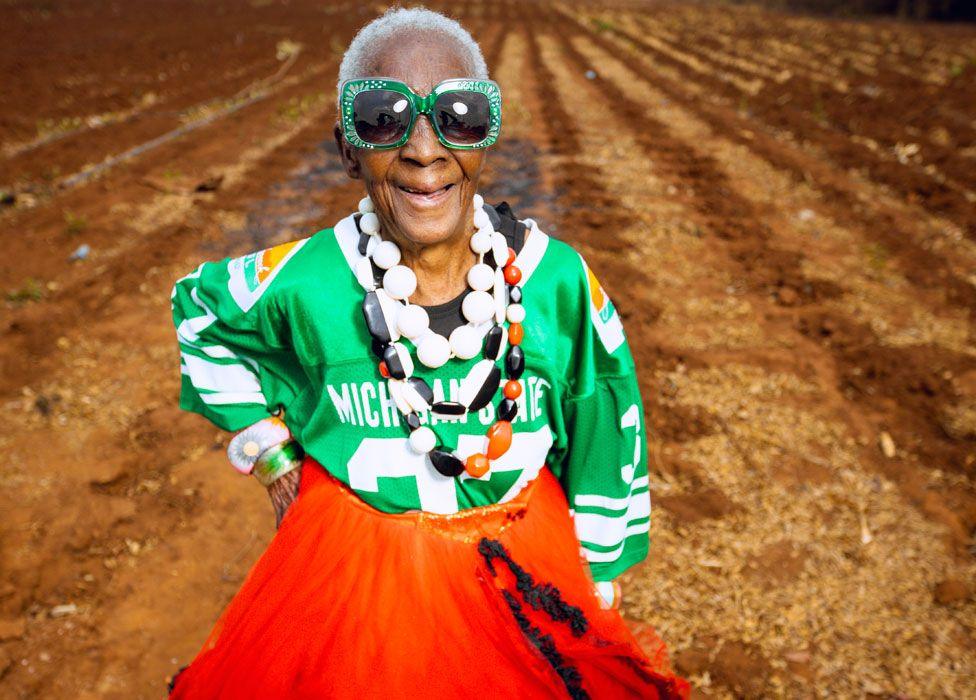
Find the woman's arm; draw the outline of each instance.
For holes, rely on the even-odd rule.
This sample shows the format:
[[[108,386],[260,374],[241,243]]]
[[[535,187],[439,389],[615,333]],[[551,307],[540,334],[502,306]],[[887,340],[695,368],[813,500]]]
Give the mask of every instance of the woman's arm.
[[[205,263],[175,284],[172,295],[172,308],[181,354],[182,382],[180,404],[182,408],[202,414],[219,427],[235,431],[266,420],[271,413],[288,404],[298,391],[287,378],[295,374],[287,370],[296,361],[289,349],[287,327],[274,302],[271,285],[292,252],[300,248],[300,244],[287,244],[277,248],[223,261]],[[267,485],[278,525],[297,494],[300,475],[300,467]],[[247,460],[231,458],[232,464],[242,473],[249,473],[258,455],[272,444],[288,438],[287,428],[278,420],[280,436],[274,436]]]
[[[280,527],[281,522],[288,509],[298,494],[301,475],[301,466],[286,474],[267,487],[276,518],[276,528]]]

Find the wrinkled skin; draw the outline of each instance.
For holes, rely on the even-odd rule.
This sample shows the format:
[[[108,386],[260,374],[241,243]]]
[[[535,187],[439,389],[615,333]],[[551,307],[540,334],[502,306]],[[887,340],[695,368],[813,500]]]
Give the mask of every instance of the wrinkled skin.
[[[385,150],[355,149],[346,142],[336,122],[334,134],[347,175],[363,180],[380,221],[384,238],[394,240],[401,248],[404,263],[413,269],[418,279],[417,292],[410,298],[413,303],[430,305],[449,301],[467,288],[466,273],[475,260],[468,243],[472,228],[472,197],[476,193],[487,150],[451,150],[440,143],[428,119],[424,117],[418,120],[408,142],[399,149]],[[447,79],[467,76],[464,60],[452,43],[422,35],[401,35],[378,51],[368,76],[397,78],[419,94],[426,95],[437,84]],[[278,526],[298,493],[301,471],[299,467],[268,487]],[[404,188],[428,192],[446,188],[445,192],[432,203],[411,195]]]
[[[298,495],[301,472],[301,467],[298,468],[276,480],[268,487],[268,491],[276,517],[276,528],[280,527],[282,520],[291,504]]]

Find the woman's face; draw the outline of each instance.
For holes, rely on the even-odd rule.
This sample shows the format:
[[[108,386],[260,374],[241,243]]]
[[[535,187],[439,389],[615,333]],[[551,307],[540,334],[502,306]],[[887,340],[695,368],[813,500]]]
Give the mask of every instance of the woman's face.
[[[364,180],[386,235],[409,247],[424,247],[466,234],[472,227],[472,197],[476,192],[487,149],[466,150],[450,149],[440,143],[427,117],[418,117],[408,143],[399,148],[387,150],[355,149],[345,140],[337,123],[334,133],[349,177]],[[404,82],[418,95],[427,95],[438,83],[450,78],[469,77],[456,48],[449,41],[414,35],[391,40],[377,55],[368,76],[396,78]]]

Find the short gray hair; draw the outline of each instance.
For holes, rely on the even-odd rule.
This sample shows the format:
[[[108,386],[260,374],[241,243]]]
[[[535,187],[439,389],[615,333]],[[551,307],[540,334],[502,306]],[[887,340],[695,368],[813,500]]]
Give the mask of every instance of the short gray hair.
[[[466,65],[467,76],[453,76],[480,79],[488,79],[488,69],[480,48],[469,32],[456,21],[439,13],[423,8],[394,8],[366,24],[353,39],[343,57],[339,70],[337,88],[346,80],[367,77],[373,55],[386,41],[397,34],[414,32],[441,35],[456,44]]]

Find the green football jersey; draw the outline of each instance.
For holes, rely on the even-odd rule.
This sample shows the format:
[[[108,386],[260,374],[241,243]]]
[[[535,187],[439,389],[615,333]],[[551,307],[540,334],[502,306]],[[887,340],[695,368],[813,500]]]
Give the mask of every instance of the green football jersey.
[[[201,414],[223,429],[236,432],[282,408],[287,426],[304,450],[375,509],[392,514],[417,509],[441,514],[508,501],[548,465],[564,487],[584,554],[597,581],[609,580],[647,555],[650,513],[644,419],[632,358],[617,311],[580,255],[566,244],[546,235],[532,219],[524,222],[530,229],[515,264],[522,270],[525,368],[511,447],[482,478],[444,476],[408,445],[408,430],[380,374],[361,309],[365,291],[354,276],[359,236],[353,215],[311,237],[236,258],[204,264],[176,283],[171,299],[182,359],[181,407]],[[463,460],[470,454],[484,451],[501,390],[483,410],[453,420],[422,414],[422,422],[435,430],[439,443]],[[434,370],[416,363],[415,374],[427,380],[437,400],[456,400],[460,383],[479,357],[467,361],[455,359]],[[400,339],[414,353],[410,340]]]

